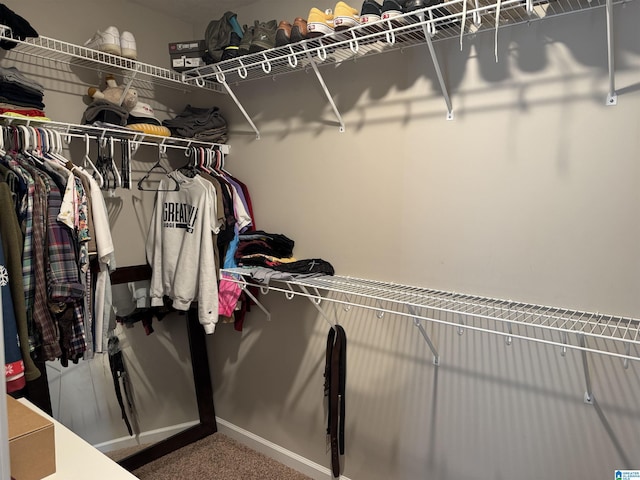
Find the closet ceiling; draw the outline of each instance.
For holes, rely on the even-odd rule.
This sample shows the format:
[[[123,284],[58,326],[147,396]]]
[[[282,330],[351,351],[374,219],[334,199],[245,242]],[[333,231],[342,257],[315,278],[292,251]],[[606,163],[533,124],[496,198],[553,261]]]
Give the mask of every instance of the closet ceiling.
[[[210,16],[210,19],[219,18],[224,12],[229,10],[234,11],[241,7],[257,4],[259,0],[182,0],[178,1],[172,0],[132,0],[133,2],[147,7],[151,9],[165,13],[173,17],[192,23],[198,23],[202,21],[203,17]]]

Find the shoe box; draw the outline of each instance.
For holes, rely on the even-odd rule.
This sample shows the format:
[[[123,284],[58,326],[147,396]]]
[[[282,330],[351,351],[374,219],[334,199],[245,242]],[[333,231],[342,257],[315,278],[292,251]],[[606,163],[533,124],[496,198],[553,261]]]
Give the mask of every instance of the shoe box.
[[[200,67],[205,65],[203,58],[206,53],[205,40],[192,40],[190,41],[174,42],[168,44],[171,63],[173,70],[180,72],[194,68]]]
[[[56,472],[54,428],[53,423],[49,420],[10,396],[6,394],[9,441],[10,467],[11,477],[20,480],[39,480]]]

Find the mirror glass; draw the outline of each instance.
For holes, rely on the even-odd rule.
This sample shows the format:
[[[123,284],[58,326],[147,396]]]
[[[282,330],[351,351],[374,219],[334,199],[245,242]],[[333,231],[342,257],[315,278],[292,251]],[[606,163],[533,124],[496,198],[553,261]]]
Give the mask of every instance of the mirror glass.
[[[62,366],[60,361],[47,362],[47,372],[53,415],[56,419],[116,461],[200,423],[191,362],[186,315],[150,308],[148,295],[150,272],[147,265],[116,270],[112,276],[112,296],[117,323],[113,336],[102,353],[95,353],[93,358]],[[122,396],[122,406],[117,396]]]

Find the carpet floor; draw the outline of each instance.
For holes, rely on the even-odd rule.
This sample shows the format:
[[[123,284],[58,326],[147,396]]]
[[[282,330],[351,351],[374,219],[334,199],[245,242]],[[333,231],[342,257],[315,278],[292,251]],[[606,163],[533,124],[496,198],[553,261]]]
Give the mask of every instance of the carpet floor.
[[[216,433],[184,447],[146,465],[132,472],[137,477],[142,480],[291,480],[313,480],[289,467],[247,447],[225,435]]]

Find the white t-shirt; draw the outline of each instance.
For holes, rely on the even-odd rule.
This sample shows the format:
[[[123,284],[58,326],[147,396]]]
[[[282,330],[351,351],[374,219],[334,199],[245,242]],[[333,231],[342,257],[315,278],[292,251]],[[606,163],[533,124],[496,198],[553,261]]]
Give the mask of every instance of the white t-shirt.
[[[178,310],[188,310],[192,301],[197,301],[199,320],[208,334],[213,333],[218,319],[218,295],[213,238],[219,231],[220,227],[217,221],[216,202],[216,192],[213,184],[199,177],[189,178],[177,171],[169,173],[172,178],[163,178],[159,185],[146,246],[147,259],[152,269],[152,274],[150,294],[152,306],[161,306],[165,295],[173,300],[173,307]],[[181,188],[177,191],[167,191],[175,186],[176,181]]]
[[[98,184],[88,172],[80,167],[76,167],[75,171],[84,176],[90,184],[90,192],[86,192],[91,197],[91,210],[94,229],[92,233],[95,237],[99,263],[99,271],[96,278],[95,299],[95,309],[93,318],[95,335],[94,341],[96,354],[106,351],[107,342],[112,310],[110,272],[116,269],[115,250],[111,234],[107,209],[103,194]]]

